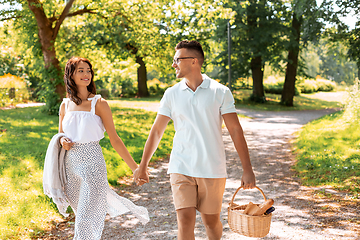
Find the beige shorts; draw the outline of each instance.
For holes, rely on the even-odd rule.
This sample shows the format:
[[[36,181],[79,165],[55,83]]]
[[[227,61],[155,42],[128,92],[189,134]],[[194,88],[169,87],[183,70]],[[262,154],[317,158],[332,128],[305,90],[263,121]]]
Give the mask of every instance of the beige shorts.
[[[194,207],[200,212],[206,214],[217,214],[221,212],[223,196],[225,188],[226,178],[201,178],[191,177],[184,175],[176,173],[170,173],[170,180],[173,196],[175,208],[176,210],[190,207]]]

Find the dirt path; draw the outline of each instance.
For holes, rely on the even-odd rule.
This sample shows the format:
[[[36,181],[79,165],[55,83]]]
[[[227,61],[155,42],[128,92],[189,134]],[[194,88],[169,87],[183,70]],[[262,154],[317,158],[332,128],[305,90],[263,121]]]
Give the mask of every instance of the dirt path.
[[[333,110],[290,112],[266,112],[239,110],[243,114],[251,117],[251,119],[242,119],[241,121],[249,147],[252,162],[257,180],[257,184],[264,192],[267,197],[274,199],[276,210],[273,215],[270,232],[264,239],[360,239],[360,218],[358,213],[360,209],[360,202],[348,199],[345,193],[337,192],[329,188],[308,188],[301,186],[291,170],[291,166],[294,162],[289,141],[294,138],[293,134],[306,123],[326,114],[330,114]],[[138,188],[131,183],[131,179],[123,179],[128,185],[115,190],[121,195],[129,198],[138,204],[148,208],[151,219],[147,225],[143,226],[131,215],[125,215],[113,219],[107,218],[102,239],[132,239],[136,240],[155,239],[176,239],[177,229],[175,212],[172,203],[171,191],[167,171],[168,159],[152,165],[150,183]],[[237,188],[240,186],[240,179],[242,172],[238,158],[228,132],[224,128],[223,137],[226,146],[227,162],[229,177],[227,181],[222,210],[222,220],[224,228],[223,239],[255,239],[241,236],[232,232],[227,223],[227,206]],[[237,197],[239,204],[245,204],[250,201],[260,203],[264,200],[258,190],[240,191]],[[73,221],[59,225],[52,233],[53,239],[71,239],[73,228]],[[196,240],[206,239],[205,231],[198,213],[196,227]],[[153,110],[158,107],[154,103]]]

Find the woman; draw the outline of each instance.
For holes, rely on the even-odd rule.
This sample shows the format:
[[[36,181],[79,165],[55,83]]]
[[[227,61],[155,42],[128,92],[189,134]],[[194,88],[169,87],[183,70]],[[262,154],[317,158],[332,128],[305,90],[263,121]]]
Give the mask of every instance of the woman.
[[[90,61],[84,58],[76,57],[72,57],[67,63],[65,69],[64,80],[68,98],[64,98],[60,107],[59,128],[59,133],[65,133],[59,140],[63,148],[67,151],[64,159],[65,163],[66,176],[65,193],[69,203],[76,215],[75,222],[75,232],[74,239],[100,239],[104,225],[105,215],[108,213],[113,217],[124,213],[130,211],[136,215],[142,223],[146,223],[149,219],[146,208],[136,206],[129,200],[118,195],[109,188],[105,162],[99,142],[104,136],[104,130],[108,133],[112,146],[127,164],[134,173],[137,170],[138,166],[131,156],[124,144],[116,132],[114,125],[111,111],[108,104],[100,95],[96,95],[96,90],[94,82],[94,73]]]

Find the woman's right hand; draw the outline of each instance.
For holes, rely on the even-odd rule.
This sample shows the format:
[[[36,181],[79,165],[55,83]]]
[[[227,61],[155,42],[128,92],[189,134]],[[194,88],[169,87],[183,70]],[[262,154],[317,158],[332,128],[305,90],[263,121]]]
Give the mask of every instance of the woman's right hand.
[[[149,182],[149,173],[145,170],[146,171],[141,171],[140,167],[138,167],[133,173],[135,183],[139,186],[143,186],[142,185]]]
[[[70,150],[70,149],[74,144],[69,138],[65,137],[61,137],[60,139],[60,143],[65,150]]]

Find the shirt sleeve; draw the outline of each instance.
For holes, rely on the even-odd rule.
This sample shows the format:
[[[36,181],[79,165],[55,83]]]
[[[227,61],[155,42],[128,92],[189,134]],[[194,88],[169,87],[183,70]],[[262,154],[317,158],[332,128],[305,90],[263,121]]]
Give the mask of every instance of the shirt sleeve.
[[[236,109],[234,104],[235,102],[233,96],[231,92],[228,88],[226,88],[223,100],[223,102],[220,108],[221,115],[228,114],[226,113],[231,113],[235,112],[236,114]]]
[[[160,102],[160,106],[158,112],[158,114],[166,116],[171,118],[171,105],[169,97],[169,92],[166,90]]]

